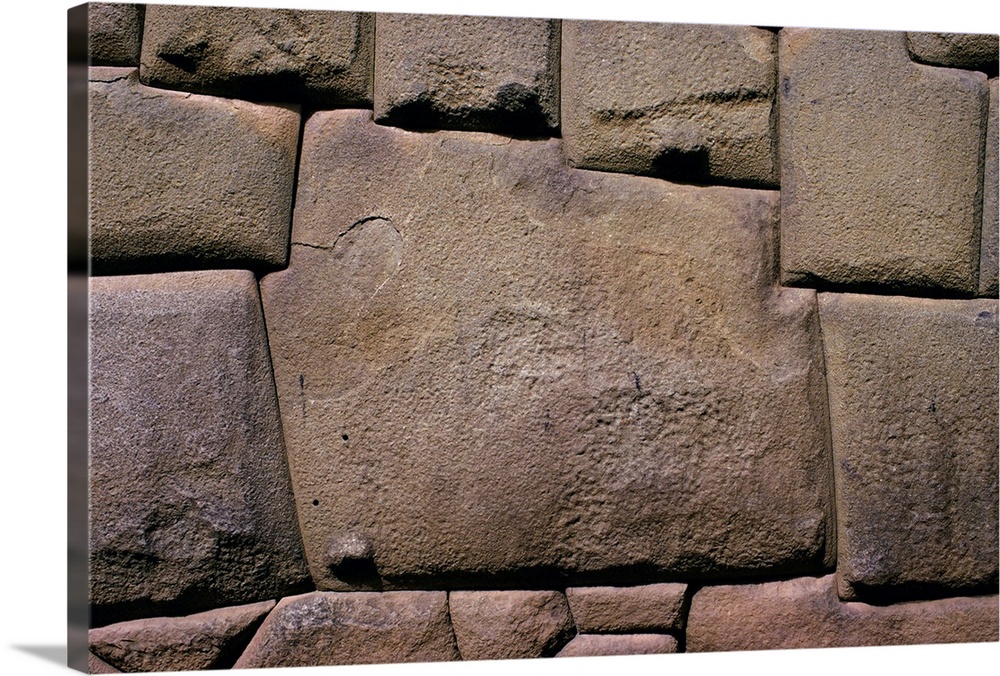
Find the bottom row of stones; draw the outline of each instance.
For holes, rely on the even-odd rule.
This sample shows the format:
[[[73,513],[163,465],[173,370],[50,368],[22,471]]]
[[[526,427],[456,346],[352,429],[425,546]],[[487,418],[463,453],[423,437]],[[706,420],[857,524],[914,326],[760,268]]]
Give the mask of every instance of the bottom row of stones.
[[[593,587],[551,591],[462,591],[318,592],[180,617],[150,618],[111,625],[89,631],[91,673],[360,664],[639,654],[740,650],[992,641],[998,639],[998,596],[966,597],[878,606],[838,600],[834,575],[757,584],[708,586],[695,590],[684,584],[658,584],[634,587]]]

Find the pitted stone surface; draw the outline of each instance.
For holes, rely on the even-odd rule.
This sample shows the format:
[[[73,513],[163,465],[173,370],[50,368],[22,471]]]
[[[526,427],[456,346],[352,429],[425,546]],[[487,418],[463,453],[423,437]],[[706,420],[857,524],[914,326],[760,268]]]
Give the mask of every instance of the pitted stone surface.
[[[989,80],[990,96],[989,117],[987,130],[985,156],[983,202],[982,237],[979,280],[979,296],[998,297],[998,260],[1000,260],[1000,246],[998,242],[1000,226],[1000,211],[998,211],[998,192],[1000,185],[998,178],[1000,159],[998,152],[998,118],[1000,114],[998,106],[998,78]]]
[[[88,673],[93,674],[106,674],[123,673],[116,669],[91,653],[88,653]]]
[[[637,633],[675,631],[683,629],[687,584],[663,583],[633,587],[584,587],[567,589],[566,594],[578,631],[582,633]]]
[[[300,115],[295,107],[258,104],[149,88],[139,83],[136,69],[93,68],[90,74],[90,177],[91,256],[94,271],[99,274],[212,267],[274,268],[286,262]]]
[[[649,654],[669,654],[678,652],[678,643],[675,637],[664,634],[580,634],[568,643],[555,657],[611,656],[619,656]]]
[[[384,124],[413,128],[438,128],[489,131],[530,135],[551,134],[559,125],[559,65],[560,21],[505,17],[431,16],[400,14],[379,14],[376,31],[374,109],[375,120]]]
[[[359,592],[345,593],[316,592],[282,599],[264,622],[234,667],[243,668],[310,666],[448,661],[460,659],[449,621],[446,592]]]
[[[138,66],[142,35],[143,5],[134,4],[100,3],[90,2],[88,6],[88,27],[90,64],[94,66]]]
[[[820,578],[804,578],[760,584],[704,587],[693,596],[686,635],[686,652],[699,652],[950,643],[997,641],[998,633],[998,596],[967,597],[879,606],[856,602],[842,602],[838,599],[833,574]]]
[[[775,136],[776,35],[766,30],[748,27],[591,21],[565,21],[563,25],[562,72],[562,131],[570,164],[582,168],[660,176],[677,180],[776,187],[778,182]]]
[[[184,617],[166,617],[145,619],[121,623],[90,630],[89,641],[92,652],[125,672],[192,671],[210,669],[224,669],[232,666],[254,634],[266,614],[275,607],[274,600],[243,606],[218,609]]]
[[[347,106],[370,107],[372,99],[372,57],[374,38],[374,15],[367,13],[231,7],[195,7],[149,5],[146,12],[140,72],[143,83],[157,87],[261,101],[293,101],[322,107]]]
[[[575,585],[650,582],[654,576],[690,577],[821,570],[832,562],[831,491],[822,357],[814,292],[776,287],[777,196],[774,192],[678,186],[657,179],[565,169],[560,141],[528,141],[470,132],[415,133],[372,124],[364,110],[314,113],[306,125],[290,267],[262,279],[262,296],[305,544],[314,580],[320,589],[348,589],[360,585],[518,588],[555,577]],[[339,569],[328,560],[329,548],[356,534],[372,543],[361,583],[356,565]]]
[[[998,67],[998,36],[986,34],[911,32],[907,34],[907,45],[911,56],[914,60],[931,65],[958,68],[981,70],[991,72],[995,75]]]
[[[955,301],[820,293],[820,309],[827,364],[837,496],[838,546],[837,570],[842,598],[877,600],[996,591],[998,576],[998,461],[998,305],[996,300]]]
[[[779,36],[781,191],[781,257],[784,279],[787,284],[848,290],[876,286],[886,291],[927,292],[972,295],[977,291],[982,169],[981,151],[988,102],[986,78],[982,73],[929,67],[909,61],[903,33],[783,28]]]
[[[176,615],[301,592],[308,580],[290,487],[256,281],[249,271],[217,271],[95,278],[91,279],[90,594],[94,626],[145,616]]]
[[[520,659],[550,657],[556,654],[576,633],[566,598],[563,593],[552,591],[456,591],[449,594],[449,609],[458,648],[463,660]]]

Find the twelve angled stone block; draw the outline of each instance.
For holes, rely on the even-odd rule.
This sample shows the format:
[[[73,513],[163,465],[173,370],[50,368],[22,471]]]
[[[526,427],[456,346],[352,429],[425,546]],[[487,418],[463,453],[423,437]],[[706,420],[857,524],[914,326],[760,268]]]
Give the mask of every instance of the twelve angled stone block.
[[[684,621],[687,584],[665,583],[633,587],[584,587],[567,589],[566,594],[578,631],[582,633],[635,633],[677,631],[683,629]]]
[[[234,668],[281,667],[447,661],[460,659],[449,621],[446,592],[367,592],[345,593],[318,592],[282,599],[264,622]]]
[[[143,10],[144,5],[111,3],[100,3],[90,2],[88,6],[88,29],[90,66],[137,66],[139,62],[140,47],[142,38]]]
[[[439,16],[380,14],[377,22],[375,60],[374,117],[379,123],[414,128],[445,128],[534,135],[549,134],[559,127],[559,66],[560,22],[551,20],[499,17]]]
[[[770,31],[749,27],[586,21],[563,22],[562,76],[562,128],[568,160],[574,167],[659,176],[678,180],[777,187],[778,179],[775,143],[776,36]]]
[[[678,649],[678,643],[675,637],[664,634],[581,634],[572,639],[555,657],[619,656],[647,654],[663,654],[676,653]]]
[[[374,38],[374,15],[365,13],[229,7],[195,7],[148,5],[146,12],[140,72],[143,83],[158,87],[262,101],[294,101],[323,107],[342,106],[370,107],[372,98],[372,54]]]
[[[90,581],[93,627],[142,616],[174,615],[299,593],[308,582],[290,486],[255,276],[247,271],[215,271],[98,278],[91,279]]]
[[[554,656],[577,632],[566,599],[563,593],[552,591],[454,591],[449,594],[449,609],[458,648],[463,660],[522,659]]]
[[[998,596],[967,597],[879,606],[838,600],[833,574],[820,578],[801,578],[771,583],[704,587],[693,596],[686,634],[686,651],[696,652],[952,643],[998,641]]]
[[[831,491],[825,389],[814,291],[776,287],[777,194],[767,191],[680,186],[649,178],[565,169],[560,140],[529,141],[471,132],[414,133],[373,124],[365,111],[328,111],[312,115],[306,125],[289,269],[264,276],[261,285],[283,422],[307,552],[315,583],[322,589],[486,586],[512,588],[545,584],[640,584],[658,579],[823,570],[832,563]]]
[[[983,195],[982,236],[979,281],[979,296],[997,297],[1000,286],[998,282],[998,266],[1000,259],[1000,213],[998,209],[998,192],[1000,185],[998,178],[1000,159],[998,152],[998,110],[998,79],[994,77],[989,82],[990,96],[989,117],[986,140]]]
[[[783,28],[779,37],[782,257],[783,279],[787,284],[847,289],[875,286],[887,291],[925,292],[972,295],[977,291],[981,209],[982,147],[988,101],[986,79],[982,73],[929,67],[909,61],[904,33]]]
[[[91,257],[94,271],[99,274],[191,268],[226,267],[274,268],[286,262],[300,115],[295,107],[267,105],[153,89],[140,84],[135,69],[94,68],[90,76],[90,179]]]
[[[998,46],[1000,42],[997,35],[952,33],[910,32],[907,36],[907,45],[912,59],[931,65],[988,71],[995,75],[998,67]]]
[[[217,609],[184,617],[164,617],[138,620],[111,625],[89,631],[89,641],[92,652],[107,662],[126,672],[192,671],[210,669],[224,669],[232,666],[254,634],[264,617],[276,605],[274,600],[243,606]]]
[[[996,300],[956,301],[851,295],[819,294],[829,388],[838,513],[838,582],[842,598],[876,600],[997,591],[998,580],[998,321]]]

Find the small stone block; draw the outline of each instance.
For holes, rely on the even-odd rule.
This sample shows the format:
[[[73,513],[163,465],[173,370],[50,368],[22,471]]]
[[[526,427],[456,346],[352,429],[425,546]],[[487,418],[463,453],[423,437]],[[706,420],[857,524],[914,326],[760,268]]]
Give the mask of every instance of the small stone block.
[[[582,633],[638,633],[675,631],[683,629],[687,584],[663,583],[633,587],[583,587],[566,589],[566,594],[578,631]]]
[[[142,36],[143,12],[144,4],[92,3],[87,4],[88,10],[89,57],[91,66],[138,66]]]
[[[580,634],[573,638],[555,657],[621,656],[659,654],[669,654],[678,652],[678,643],[675,637],[665,634]]]
[[[910,32],[907,36],[907,45],[911,56],[915,61],[936,66],[979,70],[990,73],[995,76],[998,68],[998,47],[1000,40],[996,34],[981,34]]]
[[[576,632],[565,595],[554,591],[457,591],[449,593],[449,608],[458,647],[463,660],[520,659],[554,656],[572,637]]]

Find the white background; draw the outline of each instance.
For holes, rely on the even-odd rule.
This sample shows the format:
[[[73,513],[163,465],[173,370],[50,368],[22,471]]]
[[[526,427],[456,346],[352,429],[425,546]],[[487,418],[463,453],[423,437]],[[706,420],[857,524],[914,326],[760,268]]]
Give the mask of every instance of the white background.
[[[2,281],[3,431],[2,548],[0,554],[3,612],[0,639],[0,673],[13,675],[64,673],[65,626],[66,528],[65,147],[65,32],[67,3],[35,0],[13,0],[3,9],[2,72],[3,153],[2,158]],[[744,0],[674,3],[627,0],[599,3],[588,0],[486,0],[476,3],[435,0],[387,1],[334,0],[190,1],[186,3],[380,11],[404,11],[766,25],[1000,33],[994,2],[969,0],[884,3],[869,1],[786,2]],[[978,645],[613,658],[371,667],[308,668],[294,673],[391,676],[438,674],[507,674],[512,668],[523,674],[595,674],[623,670],[638,674],[797,673],[813,675],[850,673],[925,674],[995,668],[1000,662],[1000,643]],[[258,674],[293,673],[283,670],[259,670]]]

